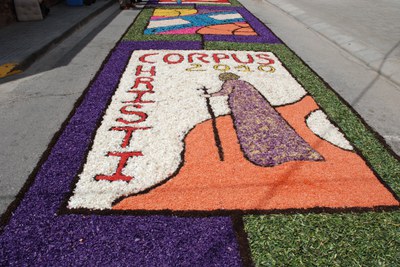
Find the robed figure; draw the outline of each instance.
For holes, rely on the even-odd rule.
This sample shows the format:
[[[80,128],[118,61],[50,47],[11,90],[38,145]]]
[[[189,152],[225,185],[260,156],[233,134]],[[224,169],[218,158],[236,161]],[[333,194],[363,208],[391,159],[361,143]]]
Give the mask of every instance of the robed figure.
[[[241,149],[247,159],[258,166],[271,167],[290,161],[316,161],[323,160],[322,156],[317,152],[301,137],[294,130],[271,105],[267,99],[251,84],[245,81],[240,80],[238,75],[231,73],[223,73],[219,75],[219,79],[225,82],[222,85],[221,90],[210,95],[211,97],[228,95],[228,102]]]

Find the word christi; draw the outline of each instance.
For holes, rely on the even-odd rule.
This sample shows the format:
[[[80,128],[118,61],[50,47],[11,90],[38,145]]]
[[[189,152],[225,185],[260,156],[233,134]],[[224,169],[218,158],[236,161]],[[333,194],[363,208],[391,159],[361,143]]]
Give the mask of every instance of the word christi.
[[[120,131],[124,132],[124,136],[119,147],[124,148],[129,147],[133,133],[140,130],[142,131],[151,129],[151,127],[139,127],[140,123],[145,122],[148,116],[146,112],[141,111],[143,105],[154,103],[152,100],[143,100],[144,95],[154,93],[152,82],[154,79],[151,77],[156,75],[156,70],[154,65],[148,70],[144,69],[143,65],[137,65],[135,74],[136,78],[133,86],[126,92],[134,95],[133,100],[122,101],[123,105],[120,110],[121,114],[127,115],[133,119],[125,119],[121,117],[116,120],[116,121],[128,126],[116,126],[109,129],[112,131]],[[129,159],[136,157],[144,156],[141,151],[127,151],[123,152],[117,151],[111,151],[107,153],[108,156],[119,157],[119,162],[116,171],[111,175],[98,175],[94,178],[97,180],[118,181],[124,181],[129,182],[134,177],[123,174],[123,169]],[[150,75],[149,77],[143,77],[144,73]]]

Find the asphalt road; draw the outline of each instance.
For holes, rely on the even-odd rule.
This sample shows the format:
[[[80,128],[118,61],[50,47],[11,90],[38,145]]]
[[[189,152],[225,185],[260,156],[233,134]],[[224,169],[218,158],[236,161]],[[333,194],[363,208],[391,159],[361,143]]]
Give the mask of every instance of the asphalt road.
[[[15,196],[37,164],[49,143],[71,111],[75,102],[87,86],[112,48],[132,21],[133,17],[138,11],[119,11],[117,6],[113,6],[76,32],[35,63],[18,79],[0,85],[0,169],[0,212],[3,212]],[[275,5],[263,0],[242,0],[243,4],[271,28],[274,32],[357,110],[366,121],[382,135],[398,154],[400,154],[400,93],[400,87],[381,75],[349,52]],[[325,20],[338,29],[346,29],[346,35],[352,35],[366,44],[370,44],[383,53],[387,52],[396,41],[397,17],[390,19],[389,13],[379,14],[384,8],[385,2],[394,4],[398,1],[378,1],[382,4],[371,1],[335,1],[342,4],[335,5],[326,1],[302,1],[291,1],[300,6],[311,17],[319,16],[320,20]],[[369,14],[380,5],[375,21],[373,30],[369,31],[370,23],[367,19],[361,23],[355,20],[356,15],[362,17],[358,2],[363,2],[363,9],[370,9]],[[335,18],[339,14],[347,19]],[[325,2],[325,8],[317,7],[317,2],[321,7]],[[370,38],[373,32],[376,40]],[[345,2],[353,3],[346,5]]]
[[[375,49],[386,55],[396,45],[396,49],[391,56],[400,59],[400,47],[398,43],[400,40],[400,2],[396,0],[382,0],[378,1],[368,0],[337,0],[333,1],[325,0],[285,0],[286,3],[289,3],[302,11],[301,18],[306,19],[305,17],[317,19],[338,29],[344,34],[351,36],[354,40],[358,40],[366,45]],[[270,1],[272,4],[276,1]]]
[[[348,1],[342,0],[334,1],[320,0],[322,1],[304,0],[295,1],[293,0],[264,0],[274,5],[307,26],[314,31],[317,32],[353,55],[375,70],[396,83],[400,86],[400,2],[392,0],[372,1],[374,0],[356,0]]]

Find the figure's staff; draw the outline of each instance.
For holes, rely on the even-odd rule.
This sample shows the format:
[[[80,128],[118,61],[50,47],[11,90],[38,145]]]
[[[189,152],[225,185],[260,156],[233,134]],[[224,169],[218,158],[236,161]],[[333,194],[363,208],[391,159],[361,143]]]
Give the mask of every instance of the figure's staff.
[[[218,156],[219,154],[220,161],[224,161],[224,155],[222,146],[216,123],[216,117],[213,110],[210,102],[210,98],[205,96],[208,113],[210,114],[212,120],[212,124],[214,136],[215,143],[217,147],[218,151]],[[209,95],[207,90],[209,90],[204,86],[199,90],[203,90],[204,94],[207,96]]]

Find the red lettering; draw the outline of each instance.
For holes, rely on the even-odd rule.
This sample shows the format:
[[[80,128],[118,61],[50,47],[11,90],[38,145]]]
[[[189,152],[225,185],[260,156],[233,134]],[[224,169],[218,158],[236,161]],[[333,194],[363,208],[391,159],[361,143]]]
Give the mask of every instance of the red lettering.
[[[123,103],[143,103],[141,104],[148,103],[154,103],[154,101],[150,100],[142,100],[143,95],[147,93],[151,93],[150,94],[154,93],[154,91],[145,91],[131,90],[127,92],[129,93],[133,93],[137,94],[135,99],[133,100],[127,101],[123,101]]]
[[[129,158],[143,156],[142,152],[136,151],[132,151],[134,152],[110,152],[106,155],[109,156],[113,156],[120,157],[116,172],[110,176],[106,175],[97,175],[94,180],[101,181],[99,180],[116,181],[124,181],[128,182],[135,178],[132,176],[127,176],[122,173],[123,170]]]
[[[194,60],[193,59],[194,56],[197,55],[197,59],[200,61],[204,62],[205,63],[210,63],[209,61],[204,59],[205,58],[209,56],[209,55],[202,53],[190,53],[188,56],[188,61],[189,63],[193,63]]]
[[[214,55],[213,53],[213,58],[215,62],[215,63],[219,64],[222,59],[229,59],[229,56],[225,54],[221,53],[215,53]]]
[[[258,64],[267,65],[273,64],[275,63],[273,59],[269,58],[269,55],[267,54],[260,54],[256,55],[257,58],[266,60],[269,62],[258,62]]]
[[[141,108],[141,105],[135,104],[137,105],[129,105],[123,106],[120,110],[121,113],[128,115],[135,115],[139,117],[137,120],[129,121],[122,118],[119,118],[115,121],[120,122],[126,124],[136,124],[142,122],[146,120],[148,116],[146,113],[139,111],[132,110],[128,110],[128,107],[139,108]]]
[[[247,62],[246,62],[239,60],[236,54],[232,54],[232,58],[238,63],[245,64],[250,64],[254,62],[254,61],[253,57],[249,54],[247,54]]]
[[[136,115],[136,112],[138,111],[132,110],[128,110],[129,107],[137,108],[139,109],[143,106],[138,104],[134,104],[132,105],[128,105],[124,106],[120,109],[121,113],[128,115]]]
[[[154,81],[154,79],[150,77],[137,77],[136,79],[133,87],[130,88],[134,89],[132,88],[138,88],[139,84],[143,84],[145,85],[147,89],[151,90],[153,89],[153,85],[150,83]]]
[[[119,118],[115,121],[120,122],[126,124],[134,124],[142,122],[146,120],[147,118],[147,114],[143,113],[145,114],[145,118],[143,119],[138,120],[134,121],[129,121],[122,118]]]
[[[135,127],[126,126],[122,127],[112,127],[111,130],[116,131],[125,131],[125,136],[121,145],[122,148],[125,148],[130,145],[130,141],[132,136],[132,133],[138,130],[147,130],[152,128],[150,127]]]
[[[171,53],[166,55],[163,57],[164,62],[168,63],[169,64],[176,64],[181,63],[184,59],[184,58],[181,54],[175,53]],[[176,61],[172,61],[170,58],[170,57],[174,57],[172,56],[178,56],[178,59]]]
[[[136,69],[136,71],[135,75],[138,76],[145,72],[150,73],[152,77],[156,75],[155,66],[151,66],[150,70],[143,70],[143,65],[138,65]]]
[[[149,53],[151,54],[146,54],[141,56],[139,59],[139,61],[146,63],[150,63],[152,64],[157,62],[154,61],[149,61],[145,59],[148,57],[153,55],[157,55],[160,53]]]

